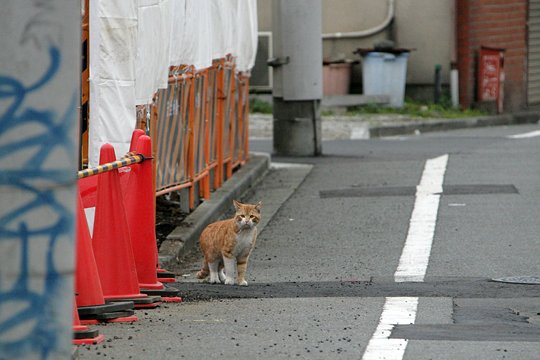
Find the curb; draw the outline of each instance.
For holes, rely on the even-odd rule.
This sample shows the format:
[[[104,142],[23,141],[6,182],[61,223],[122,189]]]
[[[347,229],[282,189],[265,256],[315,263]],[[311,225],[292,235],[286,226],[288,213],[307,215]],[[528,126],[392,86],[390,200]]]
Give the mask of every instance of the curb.
[[[256,154],[250,154],[250,158],[232,177],[225,181],[222,187],[213,192],[211,198],[201,204],[191,213],[185,218],[181,224],[172,231],[162,243],[159,252],[159,263],[165,268],[174,268],[178,263],[182,256],[196,247],[199,237],[201,233],[207,225],[217,220],[232,207],[232,201],[241,197],[252,188],[256,186],[265,176],[270,166],[270,155]]]
[[[470,118],[435,120],[413,122],[389,125],[375,126],[370,126],[369,131],[370,138],[383,137],[401,135],[414,134],[418,132],[428,132],[450,130],[479,127],[507,125],[527,124],[536,123],[540,120],[540,112],[521,112],[519,113],[507,114]]]

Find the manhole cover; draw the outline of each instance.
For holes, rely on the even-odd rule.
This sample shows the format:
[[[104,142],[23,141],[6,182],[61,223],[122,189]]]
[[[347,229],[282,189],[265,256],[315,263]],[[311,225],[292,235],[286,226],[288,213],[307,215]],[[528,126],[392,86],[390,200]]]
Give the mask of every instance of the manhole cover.
[[[512,276],[514,277],[509,277],[493,279],[491,280],[498,282],[508,283],[521,284],[540,285],[540,276]]]

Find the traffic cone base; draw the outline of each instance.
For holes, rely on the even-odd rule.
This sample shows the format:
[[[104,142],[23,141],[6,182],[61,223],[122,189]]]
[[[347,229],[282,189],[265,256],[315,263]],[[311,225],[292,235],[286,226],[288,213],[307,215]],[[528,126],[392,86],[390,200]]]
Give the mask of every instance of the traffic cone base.
[[[164,287],[161,289],[149,289],[141,288],[141,292],[151,296],[172,297],[177,297],[180,291],[176,289],[169,287]]]
[[[86,331],[78,331],[74,332],[74,338],[71,342],[75,345],[96,345],[103,342],[105,340],[105,336],[103,335],[99,335],[99,334],[98,330],[90,330]],[[95,335],[93,334],[98,333],[98,335],[93,336]]]
[[[157,282],[149,284],[150,283],[140,283],[139,281],[139,286],[140,288],[149,289],[153,289],[157,290],[164,289],[164,284],[158,281]],[[144,291],[140,291],[143,293],[144,293]]]
[[[99,321],[94,319],[90,320],[81,319],[80,322],[83,325],[96,325],[101,323]]]
[[[112,297],[106,297],[106,300],[113,302],[116,301],[133,301],[135,309],[144,308],[155,308],[161,304],[161,296],[149,296],[145,294],[143,297],[131,298],[126,298],[118,297],[120,298]]]
[[[113,319],[106,321],[108,323],[114,323],[129,322],[133,322],[138,321],[138,317],[135,315],[134,315],[126,317]]]
[[[175,274],[171,272],[164,269],[158,268],[157,271],[157,277],[160,278],[175,278]]]
[[[80,320],[76,306],[73,306],[72,309],[73,318],[72,331],[72,343],[76,345],[85,344],[97,344],[103,342],[105,338],[103,335],[99,335],[99,331],[91,329],[84,325],[82,325]],[[75,301],[72,303],[75,304]]]
[[[95,320],[103,322],[106,322],[114,320],[118,318],[124,318],[135,315],[134,314],[134,310],[124,310],[126,311],[121,311],[110,313],[105,313],[97,315],[96,314]]]
[[[90,316],[95,315],[106,313],[111,313],[121,311],[130,310],[134,310],[134,303],[131,301],[127,301],[125,302],[110,302],[103,305],[89,306],[82,306],[77,308],[79,316],[87,318]]]
[[[152,309],[157,307],[161,305],[162,302],[161,301],[157,303],[145,304],[136,305],[136,309]]]
[[[124,323],[129,322],[129,323],[138,321],[138,317],[136,315],[133,315],[129,316],[118,317],[108,320],[95,320],[97,319],[86,320],[82,319],[80,320],[81,324],[88,325],[94,325],[110,323]]]
[[[157,277],[159,281],[163,283],[170,282],[176,282],[176,275],[173,273],[169,271],[158,267],[157,270]]]
[[[162,297],[162,301],[166,303],[179,303],[183,301],[184,300],[180,297]]]

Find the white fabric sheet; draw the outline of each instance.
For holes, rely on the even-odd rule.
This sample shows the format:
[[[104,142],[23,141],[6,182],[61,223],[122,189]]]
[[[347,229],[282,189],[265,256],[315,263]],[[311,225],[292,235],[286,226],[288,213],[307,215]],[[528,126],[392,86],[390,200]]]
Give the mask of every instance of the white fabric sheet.
[[[89,166],[95,166],[99,164],[99,150],[104,143],[110,143],[114,146],[117,157],[122,156],[128,150],[131,134],[135,126],[135,66],[137,23],[137,0],[112,1],[108,0],[90,0],[90,7],[90,105],[89,142]]]
[[[212,60],[231,54],[236,58],[237,71],[248,72],[254,64],[257,42],[257,0],[90,0],[90,95],[89,166],[96,166],[99,161],[99,150],[102,144],[111,142],[115,147],[117,157],[121,157],[128,150],[130,138],[136,122],[135,105],[151,103],[152,97],[158,89],[167,87],[169,66],[190,65],[200,70],[212,66]]]
[[[136,98],[135,100],[136,104],[147,104],[151,103],[153,95],[157,88],[158,77],[160,72],[160,66],[159,61],[162,41],[160,41],[161,37],[161,13],[159,0],[139,0],[138,13],[138,28],[137,51],[135,64],[136,72],[135,86]]]
[[[235,51],[237,64],[237,70],[243,72],[249,72],[254,65],[257,50],[258,36],[257,5],[257,0],[239,0],[237,4],[238,6],[237,15],[237,43]]]

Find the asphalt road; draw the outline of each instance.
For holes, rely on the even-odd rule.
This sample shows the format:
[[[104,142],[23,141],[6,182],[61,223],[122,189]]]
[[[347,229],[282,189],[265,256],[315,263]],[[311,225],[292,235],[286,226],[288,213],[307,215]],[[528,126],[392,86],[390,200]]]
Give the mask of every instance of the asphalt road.
[[[80,359],[290,359],[368,359],[383,355],[390,359],[540,359],[540,285],[524,285],[495,282],[491,279],[513,276],[540,276],[539,256],[540,234],[540,137],[514,139],[507,136],[540,130],[537,125],[460,130],[407,137],[324,142],[322,157],[297,159],[273,158],[275,162],[309,164],[313,167],[280,167],[273,170],[249,200],[261,200],[270,206],[262,211],[269,221],[262,231],[248,267],[248,287],[201,284],[193,279],[199,262],[188,262],[178,287],[187,301],[142,312],[138,323],[98,326],[109,339],[103,346],[79,348]],[[425,274],[415,282],[398,282],[395,272],[407,262],[402,254],[410,244],[416,253],[426,252]],[[447,160],[439,174],[442,185],[438,191],[423,191],[433,188],[426,161],[446,156]],[[436,211],[417,219],[423,196],[435,201]],[[251,150],[271,152],[271,142],[262,140],[252,142]],[[428,247],[413,242],[418,238],[431,239]],[[426,231],[432,219],[432,232]]]

